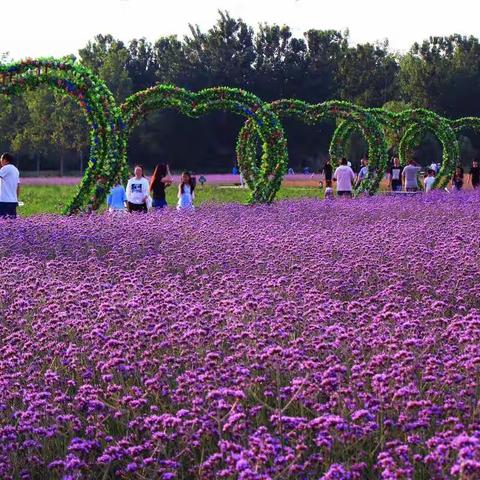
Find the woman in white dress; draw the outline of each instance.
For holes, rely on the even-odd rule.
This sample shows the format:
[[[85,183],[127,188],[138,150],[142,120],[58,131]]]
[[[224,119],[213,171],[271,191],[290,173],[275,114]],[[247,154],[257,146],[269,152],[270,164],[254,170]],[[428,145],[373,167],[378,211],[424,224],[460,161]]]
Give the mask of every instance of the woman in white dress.
[[[178,201],[177,210],[194,210],[193,201],[195,197],[194,191],[195,189],[195,183],[192,178],[191,174],[188,172],[183,172],[182,174],[181,181],[178,192]]]

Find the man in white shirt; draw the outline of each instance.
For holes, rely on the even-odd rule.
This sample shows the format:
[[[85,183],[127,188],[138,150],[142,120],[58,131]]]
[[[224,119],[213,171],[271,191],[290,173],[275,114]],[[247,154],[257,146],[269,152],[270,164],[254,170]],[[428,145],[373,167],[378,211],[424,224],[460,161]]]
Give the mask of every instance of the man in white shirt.
[[[126,190],[127,200],[127,208],[129,212],[141,211],[146,213],[148,210],[147,201],[149,197],[149,182],[143,175],[143,167],[139,165],[136,165],[134,171],[135,176],[128,181]]]
[[[425,177],[424,182],[425,192],[428,193],[432,190],[433,185],[435,182],[435,172],[433,169],[429,169],[428,171],[428,175],[429,176]]]
[[[340,166],[335,170],[333,179],[337,182],[337,195],[341,196],[352,197],[352,185],[355,178],[355,175],[352,169],[347,164],[347,158],[342,158]]]
[[[405,191],[410,192],[418,192],[418,174],[422,168],[412,159],[407,166],[403,169],[402,174],[403,179],[405,187]]]
[[[12,155],[8,153],[4,153],[0,158],[0,217],[9,217],[16,218],[16,209],[18,204],[19,186],[19,171],[13,164],[14,159]]]

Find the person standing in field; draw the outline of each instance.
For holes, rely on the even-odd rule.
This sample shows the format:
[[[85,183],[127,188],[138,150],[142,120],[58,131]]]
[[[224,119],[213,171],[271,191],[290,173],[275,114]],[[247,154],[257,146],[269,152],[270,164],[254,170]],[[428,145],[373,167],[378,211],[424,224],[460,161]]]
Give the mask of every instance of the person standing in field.
[[[127,200],[127,197],[125,189],[121,183],[119,179],[116,179],[115,184],[110,191],[107,197],[107,205],[109,212],[113,213],[120,212],[125,212],[125,208]]]
[[[464,181],[464,177],[463,170],[461,166],[457,166],[455,170],[454,174],[452,178],[452,188],[456,191],[458,192],[462,190]]]
[[[366,179],[368,175],[368,159],[366,158],[362,158],[361,161],[361,167],[358,174],[356,182],[356,186],[358,187],[362,182],[362,181]]]
[[[337,195],[339,196],[352,197],[352,185],[355,179],[355,175],[352,169],[348,166],[346,157],[341,159],[341,164],[335,171],[333,176],[333,180],[337,182]]]
[[[7,217],[16,218],[17,214],[16,210],[18,205],[19,187],[20,180],[19,179],[19,170],[14,165],[14,159],[12,155],[8,153],[3,153],[0,158],[0,217]]]
[[[143,174],[143,166],[137,165],[134,170],[134,176],[128,181],[126,190],[127,198],[127,208],[129,212],[142,212],[147,213],[148,210],[147,205],[147,201],[149,197],[149,183]]]
[[[181,182],[179,186],[178,195],[178,201],[177,210],[194,210],[193,202],[195,195],[195,183],[190,173],[186,171],[182,173]]]
[[[419,188],[418,185],[418,174],[422,168],[412,159],[407,166],[403,169],[402,176],[404,183],[405,191],[410,192],[417,192]]]
[[[425,177],[424,182],[425,193],[429,193],[432,189],[433,185],[435,181],[435,172],[433,169],[429,169],[427,173],[427,177]]]
[[[173,180],[169,172],[168,166],[164,164],[158,164],[155,168],[150,183],[150,193],[152,197],[152,207],[155,209],[161,209],[167,207],[166,194],[166,187],[171,185]]]
[[[328,158],[323,168],[324,178],[325,184],[325,188],[330,187],[332,187],[333,169],[330,159]]]
[[[402,190],[402,179],[403,167],[400,166],[400,162],[398,158],[394,156],[393,163],[388,172],[388,179],[390,190],[393,192],[398,192]]]
[[[480,183],[480,168],[477,160],[473,160],[471,169],[470,170],[470,181],[472,185],[473,188],[476,189],[479,187]]]

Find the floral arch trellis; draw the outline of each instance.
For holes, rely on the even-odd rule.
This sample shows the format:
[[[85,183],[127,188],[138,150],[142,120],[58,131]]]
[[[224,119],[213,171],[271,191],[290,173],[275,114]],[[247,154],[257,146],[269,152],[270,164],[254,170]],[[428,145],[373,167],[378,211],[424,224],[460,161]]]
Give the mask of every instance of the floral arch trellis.
[[[87,68],[71,60],[40,59],[36,60],[27,60],[6,65],[0,65],[0,94],[9,96],[21,94],[26,90],[37,88],[44,85],[74,98],[83,111],[90,128],[90,155],[85,174],[75,195],[65,209],[65,213],[72,213],[78,211],[91,200],[95,183],[99,175],[104,175],[107,179],[107,186],[111,185],[115,176],[126,172],[126,145],[123,130],[121,114],[110,91],[104,83]]]
[[[193,92],[174,86],[161,84],[137,93],[128,98],[121,108],[128,133],[151,111],[172,108],[181,113],[195,118],[207,113],[217,110],[228,111],[250,119],[254,130],[261,139],[262,155],[260,165],[256,163],[255,159],[243,158],[242,151],[237,149],[239,163],[245,176],[249,179],[248,185],[251,189],[250,202],[255,203],[272,202],[280,186],[283,176],[286,171],[288,159],[284,134],[282,126],[276,114],[256,96],[243,90],[225,87],[208,88],[197,92]]]
[[[159,85],[132,95],[119,109],[108,87],[87,68],[71,60],[40,59],[0,65],[0,94],[11,96],[44,85],[74,98],[83,111],[90,127],[90,156],[85,174],[74,197],[65,209],[66,214],[76,212],[91,201],[97,180],[102,175],[107,178],[106,189],[119,177],[125,178],[128,174],[126,156],[127,134],[152,110],[171,108],[191,117],[196,117],[215,110],[226,110],[242,116],[247,120],[238,137],[237,152],[239,165],[251,190],[250,203],[271,202],[279,188],[288,164],[286,141],[279,117],[293,117],[313,125],[329,118],[344,120],[335,131],[329,150],[334,164],[342,156],[345,143],[352,131],[360,130],[368,144],[371,169],[369,176],[360,188],[373,194],[377,189],[388,161],[384,130],[403,132],[399,146],[400,159],[405,160],[408,154],[426,131],[432,132],[441,142],[443,149],[443,163],[436,182],[440,186],[444,185],[459,158],[459,146],[456,136],[463,128],[480,132],[480,118],[470,117],[450,121],[427,110],[408,110],[397,114],[381,109],[365,109],[347,102],[333,101],[312,105],[299,100],[281,100],[268,104],[246,91],[225,87],[208,88],[196,93],[170,85]],[[257,158],[259,139],[262,152],[259,161]]]
[[[480,117],[465,117],[457,119],[450,121],[450,125],[452,129],[453,129],[457,136],[459,136],[461,131],[466,130],[470,130],[476,133],[476,134],[480,134]]]
[[[457,120],[457,125],[427,109],[411,109],[398,113],[394,113],[381,109],[367,109],[382,125],[385,130],[393,131],[397,136],[402,132],[398,148],[400,160],[402,164],[406,163],[410,151],[417,145],[426,132],[430,132],[438,139],[442,146],[442,165],[435,182],[434,186],[442,187],[447,184],[455,166],[460,159],[460,148],[454,131],[458,128],[478,126],[474,118]],[[333,136],[330,147],[330,154],[334,159],[343,154],[346,142],[351,134],[358,129],[358,125],[347,119],[338,126]]]
[[[388,161],[387,148],[381,124],[374,116],[365,109],[347,102],[339,101],[331,101],[315,105],[294,99],[282,99],[271,103],[268,107],[272,109],[280,118],[289,117],[295,118],[309,124],[317,124],[329,118],[336,119],[346,119],[362,131],[368,143],[371,166],[370,173],[366,181],[361,184],[360,188],[372,194],[377,190]],[[257,145],[258,137],[255,136],[254,127],[249,119],[240,132],[237,150],[239,159],[246,160],[248,165],[256,166]],[[245,175],[247,183],[251,184],[254,180]],[[247,170],[246,165],[239,165],[242,171]],[[337,161],[339,157],[333,157],[333,164]]]

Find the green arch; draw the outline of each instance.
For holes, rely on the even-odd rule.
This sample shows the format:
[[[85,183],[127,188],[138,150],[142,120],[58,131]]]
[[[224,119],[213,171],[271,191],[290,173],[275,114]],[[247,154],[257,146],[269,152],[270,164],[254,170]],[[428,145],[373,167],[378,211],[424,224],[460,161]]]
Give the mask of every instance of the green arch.
[[[454,132],[447,120],[433,112],[425,109],[411,109],[398,113],[389,112],[383,109],[368,109],[382,124],[384,130],[389,129],[397,133],[404,130],[404,132],[399,143],[399,157],[402,164],[406,162],[408,151],[415,147],[420,137],[428,131],[435,135],[442,145],[442,166],[437,176],[434,186],[444,186],[448,181],[459,158],[459,145]],[[358,127],[350,120],[346,120],[335,131],[330,148],[332,156],[337,156],[343,152],[344,146],[348,138],[354,131],[358,131]]]
[[[330,158],[334,161],[338,162],[341,157],[345,156],[345,146],[349,138],[354,132],[358,132],[362,133],[357,123],[349,119],[344,119],[335,130],[331,140],[329,150]],[[377,108],[364,109],[374,116],[381,126],[384,132],[388,130],[396,131],[395,124],[395,114],[386,110]]]
[[[213,111],[220,110],[228,111],[250,119],[253,123],[256,134],[262,139],[262,157],[260,165],[252,164],[242,157],[242,152],[237,149],[238,161],[243,167],[243,173],[249,180],[248,185],[251,190],[249,203],[267,203],[272,202],[280,186],[287,164],[286,141],[281,123],[271,109],[265,107],[264,103],[255,95],[240,89],[224,87],[207,88],[198,92],[193,92],[171,85],[161,84],[137,93],[128,98],[121,108],[127,131],[130,132],[146,115],[152,111],[172,108],[188,116],[197,117]]]
[[[442,145],[442,162],[441,167],[436,177],[433,187],[443,188],[447,185],[460,158],[460,147],[456,136],[448,121],[433,112],[421,110],[412,110],[411,117],[412,120],[418,115],[423,119],[420,121],[405,121],[408,126],[399,144],[399,158],[402,163],[407,162],[408,151],[413,149],[427,132],[432,133]]]
[[[372,193],[377,190],[388,161],[387,149],[381,125],[375,117],[364,109],[348,102],[338,101],[331,101],[313,105],[300,100],[292,99],[282,99],[271,103],[268,107],[272,109],[280,118],[288,117],[295,118],[308,124],[317,124],[329,118],[338,119],[347,119],[351,121],[361,129],[367,139],[371,165],[367,179],[361,184],[360,189]],[[248,165],[256,165],[257,138],[255,137],[251,120],[247,120],[240,133],[237,148],[241,153],[238,158],[248,159]],[[252,182],[252,178],[245,177],[247,182]]]
[[[458,119],[452,120],[450,122],[451,127],[458,136],[461,131],[466,129],[471,130],[480,135],[480,117],[463,117]]]
[[[64,213],[73,213],[78,211],[92,200],[96,180],[99,175],[105,175],[108,181],[106,187],[110,186],[116,173],[126,171],[125,140],[123,133],[123,125],[120,112],[110,91],[103,82],[87,68],[71,60],[44,59],[30,60],[0,66],[0,94],[9,96],[18,95],[27,90],[45,86],[72,97],[82,109],[90,128],[90,149],[88,165],[82,180],[73,198],[65,208]]]

